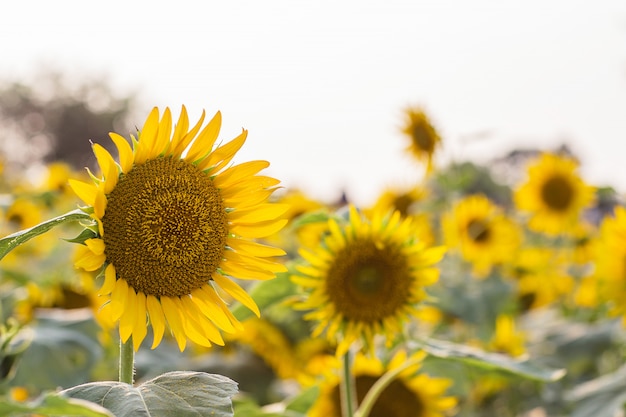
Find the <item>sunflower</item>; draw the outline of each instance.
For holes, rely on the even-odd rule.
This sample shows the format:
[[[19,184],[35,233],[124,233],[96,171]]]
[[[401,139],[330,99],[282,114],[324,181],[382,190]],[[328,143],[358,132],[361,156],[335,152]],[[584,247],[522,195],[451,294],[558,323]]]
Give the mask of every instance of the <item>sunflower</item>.
[[[524,346],[525,340],[525,336],[523,333],[516,330],[514,318],[509,315],[502,314],[497,316],[496,320],[494,333],[487,346],[489,350],[510,355],[514,357],[522,356],[526,351]]]
[[[409,108],[405,110],[406,120],[405,125],[401,131],[409,137],[410,143],[407,149],[418,161],[427,162],[427,172],[431,172],[433,167],[432,160],[435,151],[441,144],[441,139],[437,131],[424,111],[420,108]]]
[[[552,248],[536,247],[524,247],[517,252],[514,260],[507,265],[507,274],[517,280],[517,291],[523,308],[537,308],[546,306],[561,299],[573,291],[575,283],[568,270],[569,264],[562,252],[558,252]]]
[[[432,377],[424,373],[418,373],[420,366],[420,362],[406,369],[382,391],[370,413],[369,417],[442,417],[449,414],[458,402],[455,398],[444,394],[453,381],[445,378]],[[385,366],[378,358],[369,358],[359,353],[355,357],[353,370],[356,392],[357,402],[361,403],[368,391],[385,372],[399,368],[408,360],[406,352],[399,350]],[[309,411],[309,417],[341,417],[340,390],[339,386],[340,380],[339,376],[330,377],[321,384],[320,395]],[[419,360],[426,356],[422,351],[414,354],[412,358]]]
[[[167,324],[182,352],[188,339],[202,346],[224,343],[219,330],[233,332],[241,327],[219,294],[223,291],[259,315],[255,302],[231,277],[243,279],[269,279],[286,268],[272,258],[284,255],[282,250],[252,241],[274,233],[288,222],[280,218],[287,206],[266,203],[279,181],[273,178],[256,174],[270,164],[265,161],[253,161],[235,165],[228,165],[246,140],[247,130],[231,141],[213,149],[221,126],[220,112],[201,130],[205,115],[190,129],[185,106],[172,133],[172,117],[168,108],[160,119],[157,107],[151,111],[137,138],[131,136],[133,147],[121,136],[115,133],[109,134],[119,153],[119,165],[99,143],[92,146],[102,173],[100,178],[93,176],[93,184],[70,179],[70,186],[88,206],[85,210],[92,213],[94,237],[85,240],[74,265],[88,271],[103,270],[104,282],[99,291],[114,322],[118,321],[121,340],[126,343],[132,335],[134,350],[138,349],[147,332],[148,320],[153,332],[152,349],[160,344]]]
[[[588,278],[589,282],[595,285],[599,302],[608,304],[611,314],[622,316],[624,324],[626,324],[626,207],[616,207],[614,215],[605,217],[600,226],[600,233],[595,248],[595,270],[592,276]]]
[[[515,253],[521,243],[521,232],[516,224],[502,212],[502,210],[483,195],[472,195],[457,202],[450,212],[444,214],[442,218],[442,227],[445,243],[451,248],[458,248],[463,258],[473,264],[475,274],[479,277],[484,277],[489,273],[494,265],[501,265],[510,261],[515,257]]]
[[[308,293],[304,300],[296,304],[296,309],[313,310],[305,314],[305,319],[318,321],[312,336],[317,338],[324,330],[329,341],[338,344],[337,355],[343,355],[354,341],[361,340],[372,350],[374,336],[382,333],[390,344],[402,331],[402,323],[417,312],[416,304],[428,297],[424,288],[438,281],[439,271],[433,266],[444,257],[444,247],[427,248],[425,244],[414,238],[413,225],[410,219],[402,219],[398,211],[389,216],[378,212],[373,214],[370,221],[359,214],[354,206],[349,207],[349,220],[342,226],[332,217],[328,222],[329,234],[323,239],[323,245],[312,252],[302,248],[300,252],[305,264],[296,266],[299,274],[292,277],[293,281],[306,289]]]
[[[420,210],[419,205],[426,200],[428,193],[426,189],[419,187],[409,187],[405,188],[395,187],[387,187],[378,197],[371,209],[366,211],[367,213],[378,211],[399,211],[403,217],[411,216],[415,225],[417,237],[423,241],[430,245],[434,244],[435,238],[430,216],[426,210]]]
[[[531,230],[551,235],[566,234],[579,222],[582,211],[591,204],[594,198],[594,188],[586,184],[577,173],[578,163],[572,159],[552,154],[545,153],[528,168],[528,180],[515,191],[514,198],[516,205],[521,211],[531,213],[528,225]]]

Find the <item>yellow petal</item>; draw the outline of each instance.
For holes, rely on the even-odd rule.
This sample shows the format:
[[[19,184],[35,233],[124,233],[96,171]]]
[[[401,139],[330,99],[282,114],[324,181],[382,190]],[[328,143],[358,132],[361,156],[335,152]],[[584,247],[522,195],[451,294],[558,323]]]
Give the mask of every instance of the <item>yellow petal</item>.
[[[106,208],[107,202],[103,187],[99,186],[96,191],[95,201],[93,206],[94,210],[94,213],[98,218],[103,219]]]
[[[170,152],[177,147],[181,140],[187,132],[188,126],[189,128],[189,123],[188,114],[185,106],[183,104],[181,111],[178,122],[176,124],[174,132],[172,136],[170,147]]]
[[[261,238],[266,237],[275,233],[282,229],[287,224],[288,220],[286,219],[277,220],[257,223],[249,225],[243,224],[235,224],[230,228],[230,232],[235,235],[250,238]]]
[[[154,145],[159,123],[159,113],[158,108],[154,107],[148,116],[139,135],[139,139],[135,151],[135,164],[143,164],[149,157]]]
[[[137,351],[147,334],[146,313],[146,297],[144,293],[138,292],[136,295],[136,319],[134,327],[132,333],[134,350]]]
[[[166,108],[164,112],[163,116],[158,126],[158,131],[155,140],[154,146],[151,153],[152,156],[157,156],[167,151],[168,146],[169,147],[171,131],[172,123],[172,119],[170,109]]]
[[[191,300],[197,305],[202,314],[209,318],[221,329],[231,333],[234,331],[234,327],[223,310],[226,307],[223,302],[219,305],[213,302],[210,297],[206,293],[206,291],[215,291],[207,286],[204,286],[193,291]]]
[[[277,185],[281,182],[274,178],[267,176],[253,176],[244,181],[238,183],[226,188],[220,189],[222,195],[225,199],[230,197],[234,197],[241,193],[248,193],[272,187]]]
[[[190,162],[194,162],[206,156],[211,151],[220,131],[222,121],[221,112],[218,111],[207,125],[199,134],[189,149],[184,159]],[[197,166],[201,170],[205,170],[202,167],[202,162]]]
[[[253,241],[229,237],[227,240],[227,245],[236,251],[249,255],[253,256],[264,257],[269,257],[282,256],[287,253],[282,249],[264,245]]]
[[[146,299],[146,304],[148,313],[153,331],[153,342],[151,348],[152,349],[156,348],[160,343],[162,339],[164,333],[165,325],[165,317],[162,308],[161,304],[154,295],[148,295]]]
[[[171,149],[171,154],[175,157],[180,157],[185,150],[194,138],[201,127],[206,114],[204,110],[203,111],[199,121],[197,123],[192,129],[192,130],[186,133],[182,138],[176,145],[172,144]]]
[[[70,186],[77,196],[84,202],[89,206],[94,206],[96,198],[97,190],[97,186],[94,184],[72,179],[68,180]]]
[[[219,147],[212,152],[207,159],[198,166],[202,170],[209,168],[214,172],[218,172],[230,162],[236,153],[243,145],[247,137],[247,130],[243,129],[241,134],[231,141]]]
[[[86,246],[81,245],[77,250],[74,260],[74,264],[76,268],[80,268],[86,271],[95,271],[103,265],[106,260],[106,256],[104,254],[96,255]]]
[[[104,282],[102,286],[98,292],[98,295],[102,295],[101,296],[110,294],[113,290],[117,279],[116,276],[116,271],[113,264],[109,264],[105,269],[104,278]]]
[[[128,286],[127,282],[123,279],[118,279],[115,284],[115,286],[111,294],[111,300],[110,305],[111,317],[114,322],[120,319],[120,318],[124,312],[124,310],[126,303],[126,299],[128,295]]]
[[[221,274],[216,273],[212,275],[212,277],[216,284],[227,293],[240,302],[249,309],[254,312],[257,317],[260,317],[260,312],[258,307],[250,295],[237,284],[231,280],[221,275]]]
[[[268,161],[258,160],[250,161],[233,166],[225,170],[215,177],[214,181],[218,188],[223,188],[235,184],[252,176],[255,175],[263,169],[268,168],[270,164]]]
[[[133,154],[132,149],[130,145],[126,139],[120,135],[116,133],[111,132],[109,135],[111,139],[117,147],[119,160],[122,173],[128,173],[132,167],[133,161]]]
[[[105,194],[109,194],[117,184],[119,176],[118,168],[117,165],[107,150],[99,144],[94,144],[92,148],[104,177],[104,183],[103,185]]]
[[[186,346],[187,339],[183,325],[181,313],[174,302],[170,297],[163,296],[160,300],[163,312],[166,318],[170,328],[177,342],[180,351],[183,352]]]
[[[247,265],[243,265],[239,263],[230,261],[225,261],[220,265],[220,269],[227,275],[241,279],[247,279],[262,280],[271,279],[275,277],[274,273],[270,271],[251,267]]]
[[[187,316],[194,325],[200,327],[200,335],[204,339],[206,339],[220,345],[224,345],[223,339],[219,331],[199,309],[197,305],[192,301],[190,297],[186,296],[180,299],[183,309],[187,312]]]
[[[245,223],[247,224],[275,220],[285,213],[291,206],[287,204],[263,204],[243,210],[236,209],[228,214],[229,220],[241,224]]]
[[[270,271],[274,273],[281,272],[285,272],[288,270],[284,264],[261,258],[257,258],[253,256],[250,256],[232,251],[224,251],[224,257],[227,262],[232,262],[237,263],[246,267],[250,267],[263,270]]]
[[[249,207],[253,207],[268,200],[268,199],[275,190],[273,189],[259,189],[255,190],[248,190],[229,197],[224,197],[224,203],[226,207],[233,208],[244,209]]]
[[[136,323],[137,317],[137,299],[135,291],[131,286],[127,286],[127,294],[123,308],[124,311],[120,318],[119,328],[119,332],[120,336],[122,342],[126,343],[131,335]]]
[[[91,238],[93,239],[89,239],[85,240],[85,243],[88,248],[96,255],[100,255],[104,254],[105,245],[103,240],[98,238]]]

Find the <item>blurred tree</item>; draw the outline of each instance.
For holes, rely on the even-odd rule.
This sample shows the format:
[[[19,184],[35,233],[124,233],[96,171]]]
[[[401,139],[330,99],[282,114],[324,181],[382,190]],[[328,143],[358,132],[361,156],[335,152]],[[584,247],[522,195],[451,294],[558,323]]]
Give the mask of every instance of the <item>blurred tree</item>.
[[[0,156],[9,171],[23,172],[27,168],[37,164],[58,161],[63,161],[78,169],[88,166],[93,167],[95,162],[89,140],[100,143],[115,154],[115,148],[107,138],[110,131],[129,132],[128,120],[135,106],[135,98],[131,95],[119,98],[115,96],[106,81],[98,80],[69,81],[59,72],[49,72],[37,77],[33,82],[8,81],[0,82]]]

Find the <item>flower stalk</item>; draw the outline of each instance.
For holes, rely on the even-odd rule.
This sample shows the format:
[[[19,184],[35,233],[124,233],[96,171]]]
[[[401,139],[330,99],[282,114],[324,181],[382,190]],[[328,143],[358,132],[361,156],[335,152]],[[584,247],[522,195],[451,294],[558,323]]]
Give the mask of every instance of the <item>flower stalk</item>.
[[[133,385],[134,381],[134,349],[132,340],[132,336],[124,343],[120,338],[120,348],[119,371],[119,382],[127,383],[128,384]]]
[[[343,369],[340,387],[342,414],[345,417],[355,417],[354,413],[357,407],[356,387],[355,384],[354,377],[351,371],[351,357],[350,350],[343,355]]]

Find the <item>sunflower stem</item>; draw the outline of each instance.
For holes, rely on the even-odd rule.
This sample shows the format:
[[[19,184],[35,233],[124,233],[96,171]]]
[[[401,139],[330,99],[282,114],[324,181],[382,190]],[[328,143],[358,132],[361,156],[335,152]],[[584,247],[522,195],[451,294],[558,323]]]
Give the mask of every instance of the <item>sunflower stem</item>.
[[[126,383],[132,385],[134,381],[134,349],[131,335],[128,340],[124,343],[120,338],[120,348],[119,371],[119,382]]]
[[[343,417],[354,417],[354,411],[357,406],[356,388],[354,378],[351,369],[351,354],[349,350],[344,354],[343,361],[343,374],[341,380],[340,389],[342,412]]]
[[[405,362],[404,364],[385,373],[376,381],[368,391],[360,405],[353,415],[353,417],[368,417],[376,401],[388,385],[403,371],[420,362],[422,358],[415,358]]]

